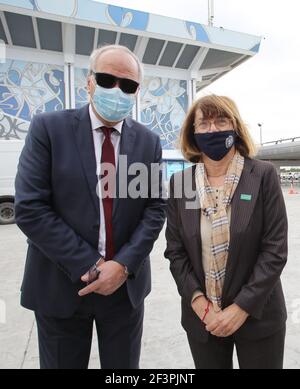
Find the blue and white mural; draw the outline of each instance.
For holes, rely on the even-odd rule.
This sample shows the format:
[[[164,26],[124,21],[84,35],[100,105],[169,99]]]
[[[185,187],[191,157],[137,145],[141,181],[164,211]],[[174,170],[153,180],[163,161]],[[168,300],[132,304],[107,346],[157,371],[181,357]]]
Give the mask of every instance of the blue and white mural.
[[[63,109],[65,104],[64,79],[63,67],[46,64],[42,64],[12,60],[7,60],[6,63],[0,64],[0,139],[25,139],[31,118],[38,113],[55,111]]]
[[[59,14],[63,16],[75,16],[77,12],[78,2],[77,0],[63,0],[65,1],[57,0],[29,0],[33,8],[33,10],[56,14],[58,9],[59,9]],[[20,0],[23,2],[25,0]]]
[[[8,60],[5,64],[0,64],[0,139],[24,139],[28,130],[30,120],[34,114],[64,109],[64,76],[62,67],[50,65]],[[184,119],[188,104],[187,87],[187,81],[155,77],[146,77],[141,88],[141,121],[151,130],[159,134],[163,149],[175,149],[182,123]],[[88,95],[86,87],[87,69],[75,68],[75,104],[77,109],[88,103]]]
[[[143,31],[147,30],[148,22],[150,14],[145,12],[130,9],[111,5],[108,5],[107,11],[107,15],[111,22],[111,23],[120,27],[125,27]]]
[[[182,124],[185,117],[188,105],[187,86],[187,81],[156,77],[145,77],[141,91],[141,121],[152,131],[156,132],[160,137],[163,149],[173,149],[177,147],[177,141]]]

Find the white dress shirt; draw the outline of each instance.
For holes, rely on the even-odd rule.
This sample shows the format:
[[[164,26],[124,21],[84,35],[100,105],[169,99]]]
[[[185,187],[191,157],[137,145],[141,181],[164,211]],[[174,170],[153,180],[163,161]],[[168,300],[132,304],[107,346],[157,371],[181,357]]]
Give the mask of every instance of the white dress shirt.
[[[100,166],[101,162],[102,146],[105,138],[103,132],[99,128],[106,125],[96,116],[90,103],[89,107],[89,111],[91,123],[91,127],[93,134],[94,145],[97,169],[96,172],[99,181],[100,172],[101,170]],[[102,200],[99,196],[100,216],[99,214],[100,219],[99,240],[98,249],[101,256],[105,257],[106,237],[105,222],[103,205]],[[116,168],[117,168],[118,159],[120,150],[120,143],[123,121],[113,127],[116,131],[111,132],[111,141],[113,145],[115,154],[115,158]]]

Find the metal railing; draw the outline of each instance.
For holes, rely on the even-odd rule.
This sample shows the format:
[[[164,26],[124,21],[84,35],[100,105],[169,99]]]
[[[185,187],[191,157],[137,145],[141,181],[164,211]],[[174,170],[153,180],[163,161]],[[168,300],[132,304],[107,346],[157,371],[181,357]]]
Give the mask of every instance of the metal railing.
[[[293,142],[297,139],[299,139],[300,141],[300,137],[294,137],[290,138],[285,138],[273,141],[265,142],[260,145],[262,146],[272,144],[279,144],[285,142]]]

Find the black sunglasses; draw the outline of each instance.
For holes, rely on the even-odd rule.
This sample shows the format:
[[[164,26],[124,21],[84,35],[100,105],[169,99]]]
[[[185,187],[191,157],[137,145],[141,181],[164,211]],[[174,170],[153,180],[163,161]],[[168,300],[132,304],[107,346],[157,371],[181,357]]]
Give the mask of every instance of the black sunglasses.
[[[139,86],[139,83],[133,80],[125,78],[120,78],[110,74],[106,73],[99,73],[93,72],[95,78],[98,85],[104,88],[110,89],[116,86],[117,82],[122,91],[127,94],[134,94]]]

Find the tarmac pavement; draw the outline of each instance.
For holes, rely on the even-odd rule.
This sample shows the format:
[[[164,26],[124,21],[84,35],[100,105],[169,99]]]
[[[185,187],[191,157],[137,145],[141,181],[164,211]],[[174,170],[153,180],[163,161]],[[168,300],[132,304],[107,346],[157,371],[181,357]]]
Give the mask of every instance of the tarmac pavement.
[[[39,368],[38,346],[35,321],[33,313],[21,307],[19,303],[20,295],[19,291],[23,274],[26,251],[26,242],[25,237],[15,224],[7,226],[0,226],[0,368],[33,369]],[[173,368],[186,369],[194,367],[185,333],[180,324],[180,300],[175,283],[171,276],[169,269],[169,263],[163,256],[165,246],[164,229],[152,250],[152,291],[146,300],[145,309],[144,331],[140,367],[145,369],[149,368],[158,369],[169,369]],[[289,218],[289,255],[288,262],[282,276],[288,312],[287,331],[284,367],[288,369],[300,369],[300,265],[299,261],[300,245],[300,194],[291,195],[287,194],[287,189],[283,189]],[[89,368],[100,368],[97,343],[94,338]],[[235,368],[239,367],[235,358]]]

